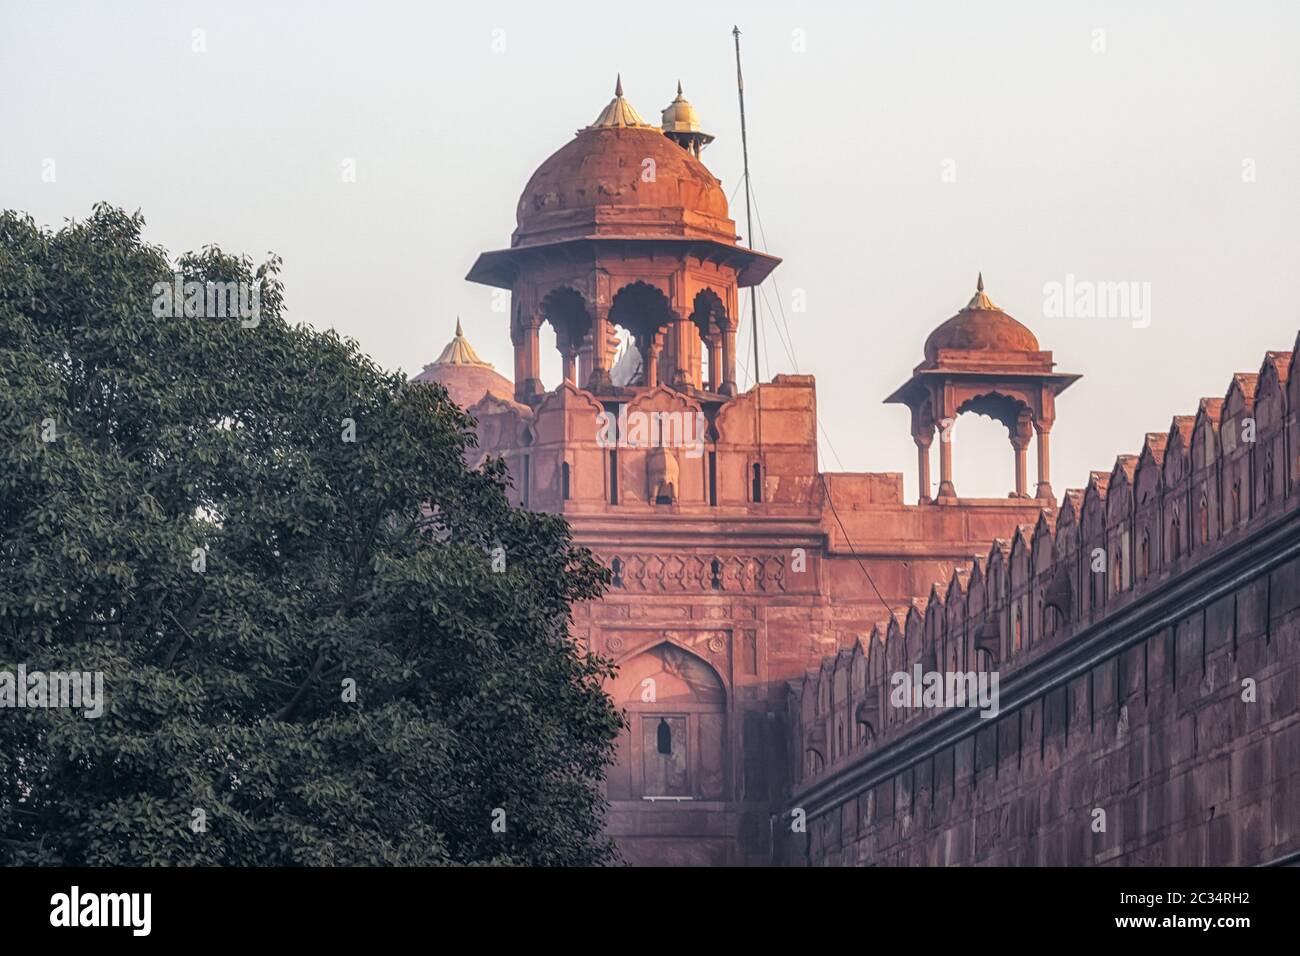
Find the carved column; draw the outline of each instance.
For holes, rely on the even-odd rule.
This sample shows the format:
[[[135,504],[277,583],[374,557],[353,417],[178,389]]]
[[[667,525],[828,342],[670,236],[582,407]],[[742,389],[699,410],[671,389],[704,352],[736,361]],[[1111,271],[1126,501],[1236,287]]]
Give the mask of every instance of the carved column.
[[[578,353],[577,383],[588,383],[592,373],[592,343],[591,333],[587,332],[583,335]]]
[[[1027,411],[1020,416],[1010,437],[1015,456],[1015,498],[1027,498],[1027,449],[1033,434],[1032,418]]]
[[[1052,422],[1041,422],[1034,422],[1037,433],[1038,473],[1038,482],[1035,496],[1040,499],[1050,499],[1055,497],[1050,483],[1050,433]]]
[[[557,347],[562,356],[563,380],[566,384],[578,385],[577,370],[577,364],[578,348],[568,333],[563,336],[557,337]]]
[[[655,387],[658,383],[660,372],[660,356],[663,346],[664,332],[660,330],[645,337],[642,353],[644,374],[643,378],[644,384],[648,387]]]
[[[610,326],[608,320],[609,306],[601,304],[593,308],[593,327],[591,335],[592,370],[587,386],[591,391],[602,391],[608,389],[611,385],[609,373],[610,369],[608,343],[610,335]]]
[[[526,386],[527,370],[526,333],[521,320],[517,317],[511,324],[511,338],[513,347],[514,369],[514,392],[516,401],[525,402],[527,398]]]
[[[541,395],[544,391],[540,376],[540,356],[539,333],[542,322],[541,313],[532,313],[524,318],[523,333],[524,366],[523,391],[525,399]]]
[[[722,394],[733,396],[737,394],[736,371],[736,326],[733,320],[728,319],[722,333],[722,370],[720,390]]]
[[[719,389],[722,380],[719,367],[721,347],[721,335],[715,330],[709,337],[707,342],[709,373],[707,386],[709,391],[716,393]]]
[[[932,423],[927,431],[914,431],[914,438],[918,451],[918,504],[928,504],[932,502],[930,494],[931,475],[930,460],[930,451],[933,439],[933,426]]]
[[[683,311],[678,310],[673,313],[672,329],[673,343],[672,353],[673,363],[670,382],[674,388],[683,388],[690,384],[691,347],[690,336],[690,320]]]
[[[949,416],[939,423],[940,457],[940,482],[937,493],[938,499],[956,498],[956,494],[952,479],[952,455],[953,427],[955,420]]]

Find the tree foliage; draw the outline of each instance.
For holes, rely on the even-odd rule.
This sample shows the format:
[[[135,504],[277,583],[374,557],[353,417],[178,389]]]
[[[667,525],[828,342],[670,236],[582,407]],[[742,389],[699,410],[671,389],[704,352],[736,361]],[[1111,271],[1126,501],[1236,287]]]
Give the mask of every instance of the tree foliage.
[[[64,865],[594,864],[615,858],[602,830],[601,777],[622,719],[599,687],[611,667],[570,640],[571,604],[600,595],[607,576],[558,518],[511,507],[500,460],[466,466],[475,442],[470,421],[437,385],[411,385],[376,366],[349,340],[284,321],[278,258],[259,266],[211,247],[177,260],[141,240],[142,218],[99,205],[90,218],[51,232],[12,212],[0,215],[0,670],[103,672],[107,712],[97,720],[70,709],[0,709],[0,863]],[[155,318],[156,283],[172,284],[175,271],[196,282],[255,282],[262,292],[256,327],[235,317]]]

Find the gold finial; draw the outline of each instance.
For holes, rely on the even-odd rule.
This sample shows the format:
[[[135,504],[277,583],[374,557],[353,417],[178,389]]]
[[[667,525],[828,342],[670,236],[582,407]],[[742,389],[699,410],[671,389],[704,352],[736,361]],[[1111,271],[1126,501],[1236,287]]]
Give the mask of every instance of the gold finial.
[[[972,310],[1001,311],[991,300],[984,291],[984,285],[981,271],[978,275],[976,293],[967,304],[966,309]]]
[[[492,367],[491,363],[483,361],[477,354],[464,335],[460,319],[457,315],[455,335],[435,361],[430,365],[462,365]]]
[[[651,128],[624,97],[620,72],[617,76],[614,97],[588,129],[599,128]]]

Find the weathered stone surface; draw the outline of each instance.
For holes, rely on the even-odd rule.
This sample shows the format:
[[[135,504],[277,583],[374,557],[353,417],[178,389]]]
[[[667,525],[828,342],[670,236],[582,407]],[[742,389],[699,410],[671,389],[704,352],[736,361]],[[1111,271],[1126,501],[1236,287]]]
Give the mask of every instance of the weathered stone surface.
[[[1032,332],[996,307],[982,290],[924,343],[922,363],[891,399],[909,407],[922,489],[917,505],[904,503],[901,473],[839,474],[819,471],[816,385],[812,375],[779,375],[742,393],[736,384],[740,290],[761,281],[779,261],[739,245],[722,188],[700,160],[698,140],[675,140],[643,122],[611,128],[606,119],[637,115],[619,94],[597,121],[547,161],[526,188],[512,245],[480,256],[469,278],[510,291],[514,383],[467,361],[438,365],[436,378],[472,404],[480,449],[506,460],[515,503],[565,517],[576,539],[610,568],[614,584],[601,601],[574,609],[573,638],[619,664],[608,690],[630,718],[608,778],[609,829],[631,862],[660,864],[1071,865],[1243,864],[1298,850],[1300,641],[1300,556],[1250,571],[1255,548],[1281,549],[1272,530],[1295,527],[1300,494],[1300,380],[1293,353],[1269,352],[1258,376],[1235,376],[1224,399],[1203,399],[1196,410],[1057,501],[1048,474],[1056,395],[1078,377],[1058,372]],[[1000,698],[1015,705],[925,749],[915,744],[951,710],[894,706],[894,677],[921,671],[998,677]],[[1018,485],[1005,499],[964,499],[951,468],[950,420],[972,410],[1006,424]],[[617,328],[631,334],[641,371],[616,386],[610,376]],[[553,329],[565,381],[541,383],[541,327]],[[1031,487],[1023,453],[1036,436],[1040,471]],[[656,157],[659,180],[639,183],[644,157]],[[1080,645],[1098,651],[1056,680]],[[1258,416],[1257,441],[1238,440],[1247,416]],[[651,424],[641,440],[629,442],[632,415]],[[458,333],[454,355],[474,354]],[[609,421],[630,423],[610,441]]]

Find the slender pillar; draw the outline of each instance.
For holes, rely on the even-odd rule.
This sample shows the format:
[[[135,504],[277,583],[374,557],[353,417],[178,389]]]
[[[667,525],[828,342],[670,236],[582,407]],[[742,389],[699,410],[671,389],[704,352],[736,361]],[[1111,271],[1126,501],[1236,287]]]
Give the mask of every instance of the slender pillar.
[[[1027,498],[1027,444],[1013,443],[1015,458],[1015,474],[1016,478],[1015,497],[1020,498]]]
[[[933,438],[933,425],[928,432],[913,434],[918,450],[918,475],[919,491],[918,500],[920,504],[928,504],[932,502],[930,494],[931,473],[930,462],[930,451]]]
[[[659,374],[659,363],[660,355],[663,345],[663,334],[661,330],[653,334],[646,336],[643,352],[643,364],[644,374],[643,379],[646,386],[654,387],[658,384]]]
[[[540,377],[540,354],[539,333],[542,320],[540,314],[531,314],[524,319],[524,354],[525,358],[524,379],[524,396],[528,398],[542,394],[544,390]]]
[[[598,306],[594,309],[592,336],[592,369],[587,388],[598,391],[606,390],[611,386],[608,342],[610,335],[610,326],[608,320],[608,307]]]
[[[1013,447],[1015,456],[1015,476],[1016,483],[1014,495],[1017,498],[1027,498],[1027,449],[1033,434],[1032,421],[1027,412],[1018,422],[1011,436],[1011,443]]]
[[[514,388],[515,400],[522,403],[527,401],[526,383],[528,366],[527,361],[526,342],[527,338],[526,331],[520,321],[516,320],[511,324],[511,336],[513,348],[514,368]]]
[[[719,365],[720,355],[720,337],[715,331],[709,338],[707,345],[708,354],[709,374],[707,386],[709,391],[717,393],[720,385]]]
[[[736,371],[736,331],[734,323],[728,322],[722,332],[722,358],[721,383],[720,390],[722,394],[734,396],[737,392]]]
[[[589,331],[583,336],[581,345],[578,351],[578,361],[577,382],[582,383],[589,382],[592,372],[592,356],[591,335]]]
[[[1054,496],[1050,481],[1050,434],[1051,424],[1036,422],[1038,462],[1038,482],[1035,496],[1039,499],[1052,499]]]
[[[675,312],[672,325],[673,335],[673,365],[671,377],[671,383],[674,388],[684,388],[690,384],[690,321],[683,313]]]
[[[939,436],[940,442],[940,482],[937,494],[938,499],[951,498],[956,498],[955,490],[952,479],[952,463],[953,419],[946,419],[940,426]]]
[[[577,385],[577,363],[578,349],[572,341],[566,338],[559,346],[562,358],[563,368],[563,379],[566,384]]]

